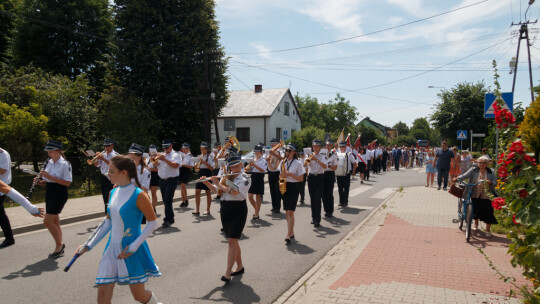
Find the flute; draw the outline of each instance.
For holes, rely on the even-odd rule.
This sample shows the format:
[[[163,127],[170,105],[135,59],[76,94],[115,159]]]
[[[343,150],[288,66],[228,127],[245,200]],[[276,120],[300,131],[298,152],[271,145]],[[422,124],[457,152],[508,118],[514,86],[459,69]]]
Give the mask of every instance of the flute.
[[[192,184],[201,182],[208,181],[212,179],[212,177],[207,177],[207,178],[200,180],[194,180],[187,183],[188,184]],[[219,178],[232,175],[237,175],[242,173],[225,173],[227,174],[218,175],[220,176],[214,176],[218,178]]]
[[[45,170],[50,159],[51,158],[47,158],[47,159],[43,167],[38,175],[37,175],[38,177],[34,179],[33,183],[32,184],[28,194],[26,198],[29,200],[30,200],[34,190],[38,182],[38,181],[42,180],[41,173],[41,171]]]

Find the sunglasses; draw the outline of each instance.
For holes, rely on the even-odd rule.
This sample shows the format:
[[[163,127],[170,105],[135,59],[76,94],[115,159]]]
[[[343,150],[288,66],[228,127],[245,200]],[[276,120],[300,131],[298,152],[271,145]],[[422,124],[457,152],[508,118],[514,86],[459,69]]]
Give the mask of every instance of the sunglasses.
[[[292,152],[295,150],[287,149],[284,151],[288,152]]]

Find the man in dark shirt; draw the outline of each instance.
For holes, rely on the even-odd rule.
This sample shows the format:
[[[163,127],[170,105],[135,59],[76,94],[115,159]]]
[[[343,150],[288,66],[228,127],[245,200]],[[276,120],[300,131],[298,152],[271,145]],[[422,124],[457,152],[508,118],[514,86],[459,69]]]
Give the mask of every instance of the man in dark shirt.
[[[442,189],[441,188],[442,179],[444,179],[444,185],[443,190],[447,189],[449,171],[450,169],[450,163],[454,155],[452,151],[448,149],[448,145],[446,141],[442,141],[442,149],[438,150],[434,159],[434,163],[436,166],[438,173],[437,178],[438,186],[438,190]]]
[[[399,149],[397,145],[396,144],[392,153],[392,156],[394,160],[395,168],[396,171],[399,171],[399,163],[402,156],[402,152],[400,148]]]

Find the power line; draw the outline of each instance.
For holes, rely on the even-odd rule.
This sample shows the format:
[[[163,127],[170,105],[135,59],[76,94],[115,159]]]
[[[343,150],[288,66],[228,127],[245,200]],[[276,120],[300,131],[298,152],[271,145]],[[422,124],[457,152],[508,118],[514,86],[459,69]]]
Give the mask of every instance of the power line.
[[[480,4],[489,0],[484,0],[472,4],[461,7],[438,14],[434,15],[402,24],[375,31],[360,35],[355,36],[332,41],[320,43],[298,47],[283,49],[255,52],[233,53],[228,54],[230,55],[237,55],[256,54],[273,53],[290,51],[310,48],[337,43],[363,37],[369,36],[383,32],[399,28],[431,19],[438,17]]]

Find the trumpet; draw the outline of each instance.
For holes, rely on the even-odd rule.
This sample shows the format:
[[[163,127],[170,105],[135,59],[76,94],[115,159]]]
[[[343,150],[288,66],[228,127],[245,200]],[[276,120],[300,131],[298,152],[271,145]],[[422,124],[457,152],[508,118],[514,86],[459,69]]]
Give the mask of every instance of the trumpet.
[[[150,161],[153,165],[156,169],[158,165],[159,164],[157,158],[161,155],[163,154],[160,153],[156,153],[152,155],[151,154]]]
[[[88,165],[92,165],[98,161],[98,157],[102,154],[106,153],[106,150],[104,150],[101,152],[96,153],[96,154],[92,159],[88,159],[86,160]]]
[[[279,164],[280,163],[275,160],[277,160],[276,158],[272,158],[271,162],[268,164],[268,168],[271,170],[276,170]],[[281,141],[280,139],[280,143],[275,146],[270,150],[274,152],[276,151],[280,148],[284,146],[285,146],[285,144],[282,139]]]
[[[306,158],[305,163],[309,165],[314,158],[315,156],[315,154],[313,153]]]
[[[197,158],[197,162],[195,162],[194,169],[195,172],[199,172],[200,170],[201,161],[201,157],[199,155]]]

